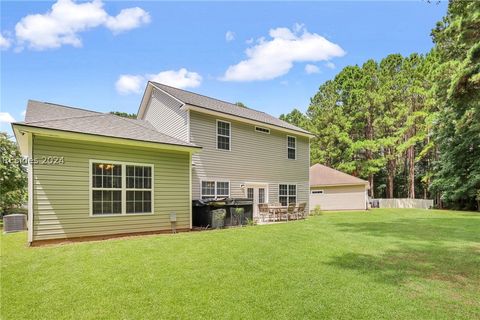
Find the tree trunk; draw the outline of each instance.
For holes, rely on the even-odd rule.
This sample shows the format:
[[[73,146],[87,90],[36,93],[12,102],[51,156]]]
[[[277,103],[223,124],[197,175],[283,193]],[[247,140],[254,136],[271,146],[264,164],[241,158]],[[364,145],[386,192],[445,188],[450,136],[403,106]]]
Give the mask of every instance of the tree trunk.
[[[369,193],[371,198],[374,198],[374,175],[372,174],[370,174],[368,179],[369,183],[369,187],[370,187]]]
[[[408,156],[407,154],[408,159],[409,175],[408,179],[409,183],[408,192],[408,198],[410,198],[414,199],[415,197],[415,150],[413,145],[409,147],[408,152]]]
[[[387,167],[387,189],[387,198],[393,198],[394,196],[394,179],[395,175],[396,163],[394,159],[392,160],[388,160]]]

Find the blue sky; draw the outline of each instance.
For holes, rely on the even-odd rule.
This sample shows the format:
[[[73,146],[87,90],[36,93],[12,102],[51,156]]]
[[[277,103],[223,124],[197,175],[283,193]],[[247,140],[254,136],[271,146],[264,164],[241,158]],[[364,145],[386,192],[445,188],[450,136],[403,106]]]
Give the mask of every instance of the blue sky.
[[[447,3],[431,4],[424,2],[319,2],[297,3],[247,2],[238,3],[214,2],[205,3],[167,2],[97,2],[91,7],[76,7],[86,3],[64,0],[52,10],[53,2],[1,2],[1,88],[0,106],[2,117],[22,121],[28,98],[107,112],[112,110],[137,112],[146,79],[155,79],[182,86],[189,90],[232,102],[240,101],[251,107],[277,116],[296,107],[303,111],[308,107],[309,101],[321,84],[335,75],[344,66],[361,63],[370,58],[379,59],[391,53],[409,54],[413,52],[427,53],[432,46],[430,31],[446,12]],[[9,123],[1,122],[1,130],[11,132]]]

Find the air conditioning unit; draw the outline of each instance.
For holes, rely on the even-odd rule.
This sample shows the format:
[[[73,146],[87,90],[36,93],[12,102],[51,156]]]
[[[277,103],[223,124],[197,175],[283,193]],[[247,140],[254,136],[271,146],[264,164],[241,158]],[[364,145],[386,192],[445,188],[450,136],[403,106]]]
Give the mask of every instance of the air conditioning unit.
[[[3,228],[5,233],[13,232],[22,231],[27,229],[26,219],[26,215],[22,214],[11,214],[3,217]]]

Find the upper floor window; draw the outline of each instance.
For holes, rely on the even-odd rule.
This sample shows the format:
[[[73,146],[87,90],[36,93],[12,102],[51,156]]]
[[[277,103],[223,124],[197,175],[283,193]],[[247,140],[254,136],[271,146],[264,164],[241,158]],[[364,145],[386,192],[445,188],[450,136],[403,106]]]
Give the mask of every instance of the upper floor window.
[[[117,215],[126,214],[153,213],[152,206],[152,198],[153,188],[152,177],[153,165],[141,165],[126,163],[111,162],[91,161],[91,195],[92,209],[91,214],[95,216],[100,215]]]
[[[291,136],[287,136],[287,153],[288,159],[292,159],[295,160],[296,158],[296,137]]]
[[[226,150],[230,150],[231,146],[230,142],[231,138],[231,124],[228,122],[217,120],[217,149]]]

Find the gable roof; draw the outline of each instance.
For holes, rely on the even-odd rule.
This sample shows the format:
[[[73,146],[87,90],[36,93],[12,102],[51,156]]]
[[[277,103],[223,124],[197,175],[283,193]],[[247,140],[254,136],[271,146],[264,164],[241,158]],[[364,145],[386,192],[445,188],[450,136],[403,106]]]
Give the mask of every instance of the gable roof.
[[[103,113],[82,109],[44,102],[29,100],[25,118],[25,122],[18,122],[14,124],[32,127],[95,135],[157,143],[191,147],[196,147],[195,145],[169,136],[159,132],[149,123],[143,120],[125,118],[109,113]]]
[[[251,120],[270,125],[299,132],[305,134],[311,135],[311,133],[303,129],[281,120],[264,112],[238,106],[235,104],[206,96],[177,88],[156,82],[150,82],[153,86],[167,93],[185,104],[238,117]]]
[[[320,164],[316,164],[311,166],[309,171],[310,185],[311,187],[316,186],[324,186],[347,185],[369,185],[368,181],[361,179],[337,170]]]

